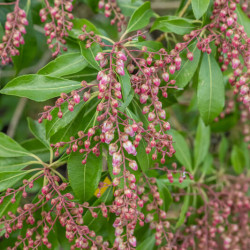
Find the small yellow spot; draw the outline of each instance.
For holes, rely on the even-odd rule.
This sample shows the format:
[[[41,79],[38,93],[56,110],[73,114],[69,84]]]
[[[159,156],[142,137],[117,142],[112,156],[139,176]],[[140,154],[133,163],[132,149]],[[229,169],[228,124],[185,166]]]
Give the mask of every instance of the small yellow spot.
[[[103,182],[104,184],[104,185],[101,189],[97,189],[95,192],[95,193],[96,198],[99,192],[101,196],[102,196],[104,192],[105,192],[108,187],[108,185],[112,184],[111,180],[107,177],[106,177]]]

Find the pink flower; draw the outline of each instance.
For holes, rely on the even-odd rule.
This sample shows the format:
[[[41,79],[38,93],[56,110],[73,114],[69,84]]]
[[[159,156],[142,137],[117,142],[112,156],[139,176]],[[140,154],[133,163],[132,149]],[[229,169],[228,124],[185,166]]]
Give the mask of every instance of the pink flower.
[[[113,155],[112,162],[112,166],[115,167],[120,166],[120,165],[122,161],[122,155],[119,153],[115,152]]]
[[[123,143],[123,146],[124,148],[128,153],[134,155],[135,157],[137,153],[135,147],[132,143],[131,141],[127,141]]]

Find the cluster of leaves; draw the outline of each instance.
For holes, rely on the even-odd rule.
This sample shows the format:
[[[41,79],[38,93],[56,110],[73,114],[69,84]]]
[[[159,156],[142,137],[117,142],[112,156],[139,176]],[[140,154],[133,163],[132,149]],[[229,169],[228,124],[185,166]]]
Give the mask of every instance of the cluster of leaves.
[[[246,14],[247,2],[228,0],[182,0],[176,15],[159,17],[150,7],[150,2],[113,0],[85,1],[79,6],[88,6],[95,12],[104,12],[107,19],[101,21],[73,18],[71,0],[44,1],[42,7],[39,2],[15,1],[15,7],[25,10],[28,21],[24,38],[25,42],[11,60],[16,70],[16,77],[3,79],[8,82],[1,90],[2,94],[24,98],[37,102],[44,102],[56,97],[55,105],[47,105],[37,119],[28,118],[27,123],[33,138],[19,143],[5,134],[0,132],[0,248],[20,249],[56,248],[71,249],[144,249],[188,249],[208,247],[212,249],[249,249],[249,217],[250,205],[248,188],[250,169],[249,144],[250,140],[249,117],[250,95],[249,91],[250,21]],[[42,26],[40,16],[45,23],[45,32],[54,56],[60,55],[33,74],[23,75],[21,70],[29,67],[42,56],[45,40],[38,31]],[[0,18],[11,11],[11,5],[0,4]],[[2,26],[6,20],[0,19],[0,38],[4,34]],[[158,38],[154,38],[155,29],[164,33]],[[4,66],[2,72],[7,72],[10,66]],[[150,28],[150,34],[140,30]],[[36,40],[36,46],[29,48]]]

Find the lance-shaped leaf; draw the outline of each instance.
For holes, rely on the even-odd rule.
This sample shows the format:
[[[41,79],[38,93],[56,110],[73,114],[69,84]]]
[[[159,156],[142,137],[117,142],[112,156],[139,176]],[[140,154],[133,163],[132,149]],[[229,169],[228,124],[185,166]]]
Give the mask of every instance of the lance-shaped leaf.
[[[11,187],[20,180],[26,175],[27,175],[27,171],[15,171],[11,172],[0,172],[0,192],[7,189],[7,188]]]
[[[43,144],[46,148],[50,149],[50,145],[49,141],[46,137],[46,132],[45,128],[44,123],[38,123],[38,121],[35,121],[30,118],[27,118],[28,122],[29,128],[32,133],[39,141],[43,143]]]
[[[175,228],[176,228],[180,227],[184,222],[186,217],[187,210],[188,212],[189,204],[190,196],[188,195],[187,194],[184,198],[184,200],[181,210],[178,221],[177,222],[175,226]],[[187,189],[190,190],[190,188]]]
[[[54,97],[59,96],[62,92],[66,92],[66,93],[81,87],[81,83],[76,81],[68,80],[60,78],[52,77],[35,74],[31,75],[25,75],[15,78],[6,85],[0,92],[0,93],[4,94],[17,96],[22,97],[26,97],[32,100],[40,102],[45,101]]]
[[[101,70],[101,68],[99,64],[96,60],[95,58],[98,52],[101,52],[102,50],[99,44],[95,43],[94,43],[89,47],[91,48],[86,48],[86,43],[84,42],[80,42],[81,53],[86,60],[89,64],[92,67],[98,70]]]
[[[192,6],[194,14],[197,20],[198,19],[206,12],[206,11],[209,5],[210,1],[211,0],[192,0]]]
[[[200,58],[200,54],[201,54],[200,50],[197,48],[196,43],[196,41],[188,46],[189,52],[190,50],[193,54],[193,59],[191,62],[188,58],[187,60],[187,51],[185,50],[180,53],[180,57],[182,58],[182,61],[180,70],[176,71],[175,74],[171,75],[170,77],[176,81],[176,85],[181,88],[185,87],[192,78],[198,66]]]
[[[236,173],[238,174],[242,173],[242,172],[244,169],[246,165],[246,162],[244,154],[241,148],[236,145],[234,145],[233,148],[231,155],[231,162]]]
[[[250,37],[250,20],[246,14],[242,9],[240,5],[238,5],[236,9],[237,17],[238,15],[238,20],[237,20],[239,24],[243,25],[244,27],[245,32],[247,33],[248,37]]]
[[[94,194],[96,189],[97,189],[101,176],[102,170],[102,160],[101,156],[97,157],[92,153],[91,152],[88,156],[87,162],[84,166],[81,162],[82,162],[82,155],[79,153],[72,153],[68,161],[68,174],[70,183],[73,190],[76,196],[82,201],[86,201],[90,199]]]
[[[213,56],[213,55],[204,54],[203,57],[200,68],[198,84],[197,95],[198,107],[203,121],[207,124],[213,121],[221,112],[224,106],[225,100],[223,77],[222,73],[218,64]]]
[[[157,179],[157,182],[158,190],[160,194],[160,196],[163,201],[163,203],[161,207],[163,210],[167,212],[173,200],[172,199],[171,193],[169,191],[167,185],[169,182],[168,180],[164,179]]]
[[[13,157],[26,156],[31,155],[26,149],[21,146],[15,141],[14,140],[3,133],[0,133],[0,157]]]
[[[76,53],[69,53],[62,55],[58,57],[54,60],[48,63],[48,64],[38,71],[38,74],[51,76],[55,77],[59,77],[76,73],[84,69],[88,64],[84,58],[79,52],[74,52]]]
[[[150,19],[153,14],[153,10],[152,12],[150,5],[150,1],[146,2],[137,9],[135,10],[130,19],[127,28],[126,33],[141,29],[146,26],[149,22]]]
[[[210,130],[209,126],[206,126],[201,118],[199,121],[195,139],[194,146],[194,159],[195,167],[196,167],[203,161],[206,156],[207,155],[210,143]]]
[[[193,24],[193,20],[190,20],[190,19],[173,16],[163,16],[165,17],[161,17],[157,18],[153,25],[151,29],[151,31],[158,30],[165,32],[172,32],[178,34],[183,35],[190,32],[191,31],[195,28],[195,25]]]
[[[178,132],[172,129],[171,129],[169,133],[170,134],[173,136],[173,142],[174,142],[173,146],[176,151],[175,156],[179,162],[185,166],[187,170],[191,171],[192,169],[192,163],[190,150],[188,145],[184,137]]]

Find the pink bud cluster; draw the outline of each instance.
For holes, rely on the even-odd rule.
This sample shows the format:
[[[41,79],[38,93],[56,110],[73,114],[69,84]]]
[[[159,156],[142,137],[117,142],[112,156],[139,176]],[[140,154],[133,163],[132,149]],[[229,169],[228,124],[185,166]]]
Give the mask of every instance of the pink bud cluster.
[[[105,246],[108,247],[109,242],[104,242],[102,236],[97,236],[94,231],[90,230],[88,226],[84,225],[83,215],[86,211],[90,212],[93,218],[97,218],[97,213],[93,210],[97,209],[101,211],[103,217],[107,217],[107,207],[103,203],[96,207],[90,207],[87,202],[80,204],[74,201],[74,196],[70,193],[66,193],[65,190],[69,184],[61,182],[60,178],[48,169],[44,169],[44,173],[38,177],[31,181],[23,180],[23,186],[16,190],[8,189],[5,195],[1,199],[1,204],[7,196],[12,195],[11,203],[16,203],[15,196],[21,191],[24,199],[28,196],[27,192],[30,192],[26,189],[32,189],[35,181],[43,176],[48,183],[42,187],[41,192],[38,196],[36,202],[31,203],[27,203],[22,207],[17,207],[17,215],[9,211],[7,216],[3,216],[0,220],[1,227],[0,232],[5,232],[4,237],[8,238],[10,234],[23,228],[25,223],[28,226],[24,233],[20,234],[17,238],[14,248],[7,248],[12,250],[17,249],[22,245],[24,250],[32,249],[36,249],[39,247],[44,246],[51,250],[52,245],[47,236],[52,232],[56,221],[60,222],[61,226],[65,227],[66,231],[66,238],[72,243],[71,250],[78,248],[82,249],[92,246],[91,249],[94,250],[101,246]],[[41,219],[36,221],[36,215],[40,212],[41,214]],[[48,204],[49,206],[45,208]]]
[[[40,114],[40,118],[38,120],[39,123],[42,123],[43,119],[52,120],[53,118],[51,112],[56,109],[58,108],[58,112],[57,114],[58,118],[63,118],[62,105],[66,105],[64,104],[67,103],[69,111],[73,112],[74,110],[75,105],[79,104],[82,99],[85,103],[89,100],[91,96],[90,91],[92,86],[93,87],[97,85],[95,84],[87,84],[86,81],[82,81],[81,84],[82,88],[72,91],[69,95],[65,93],[61,93],[60,97],[57,99],[54,106],[44,106],[44,110],[45,111]],[[80,93],[83,92],[83,94]]]
[[[126,24],[125,16],[121,13],[121,10],[117,4],[116,0],[100,0],[98,4],[99,9],[104,9],[104,11],[105,17],[109,17],[113,15],[114,16],[111,21],[111,25],[112,25],[116,24],[117,26],[118,31],[121,32],[123,26],[127,25]]]
[[[172,249],[180,250],[197,248],[201,249],[205,248],[210,249],[239,249],[246,250],[249,248],[250,242],[249,238],[250,230],[249,226],[250,220],[249,214],[250,210],[250,198],[247,196],[249,179],[243,176],[238,177],[232,177],[233,179],[229,179],[228,185],[222,191],[215,190],[209,186],[201,184],[206,191],[209,201],[204,198],[204,204],[196,210],[190,208],[186,216],[186,222],[185,226],[177,230],[173,244],[176,246]],[[191,214],[195,214],[197,218],[194,223],[188,223],[188,219]]]
[[[73,24],[70,20],[74,18],[72,13],[71,13],[73,9],[72,0],[54,0],[54,6],[52,7],[49,2],[48,0],[45,0],[46,7],[42,9],[41,9],[39,14],[41,18],[42,23],[43,22],[47,21],[48,17],[52,20],[49,20],[51,21],[46,23],[44,28],[45,32],[45,35],[48,37],[47,42],[49,44],[49,48],[53,50],[55,52],[51,55],[56,56],[60,53],[62,48],[65,51],[67,51],[67,47],[65,47],[66,41],[64,37],[68,36],[67,30],[71,30],[73,26]]]
[[[11,56],[15,56],[20,54],[17,48],[22,44],[24,44],[24,40],[23,35],[27,33],[26,32],[25,26],[29,25],[28,24],[28,20],[27,20],[25,11],[23,9],[19,8],[19,0],[17,0],[15,3],[14,11],[10,13],[7,14],[5,25],[5,33],[3,37],[2,38],[2,43],[0,43],[0,57],[2,65],[4,65],[11,62],[12,61]]]

